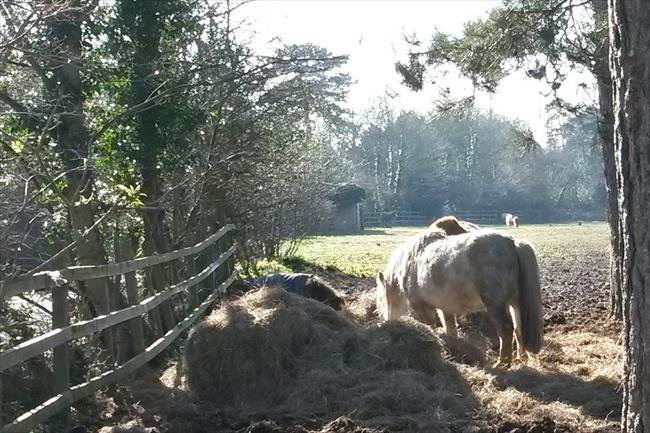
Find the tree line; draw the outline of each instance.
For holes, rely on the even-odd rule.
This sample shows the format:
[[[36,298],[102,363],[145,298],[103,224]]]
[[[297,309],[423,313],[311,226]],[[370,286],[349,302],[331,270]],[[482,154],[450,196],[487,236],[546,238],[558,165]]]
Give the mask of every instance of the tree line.
[[[428,115],[397,111],[387,99],[382,99],[376,106],[364,113],[358,140],[352,141],[344,156],[353,164],[355,180],[367,190],[366,207],[378,212],[390,212],[399,209],[416,210],[430,216],[442,215],[457,210],[487,209],[500,210],[535,210],[559,213],[589,212],[596,215],[606,208],[606,194],[602,170],[602,157],[596,142],[597,119],[593,112],[584,112],[564,117],[562,123],[550,131],[549,145],[542,147],[536,142],[530,129],[520,123],[495,114],[482,112],[471,104],[450,109],[439,108]]]

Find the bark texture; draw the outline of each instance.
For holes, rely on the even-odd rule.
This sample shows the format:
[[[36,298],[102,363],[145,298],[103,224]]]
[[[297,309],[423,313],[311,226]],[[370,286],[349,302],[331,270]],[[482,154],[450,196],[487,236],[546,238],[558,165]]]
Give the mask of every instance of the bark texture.
[[[66,19],[58,19],[51,24],[54,45],[57,55],[53,57],[53,68],[57,82],[57,92],[56,99],[60,101],[59,106],[54,108],[59,112],[57,126],[54,131],[58,149],[64,160],[66,171],[66,187],[64,192],[68,203],[69,215],[73,238],[77,240],[76,255],[78,265],[97,265],[106,263],[106,256],[97,227],[85,237],[80,236],[95,223],[94,211],[92,206],[93,180],[91,169],[88,165],[88,136],[84,123],[83,100],[80,72],[81,44],[81,18],[75,13],[71,13]],[[86,295],[97,312],[101,314],[107,313],[109,309],[109,289],[106,278],[86,281],[84,285]]]
[[[611,53],[610,64],[613,83],[614,137],[617,177],[618,200],[622,247],[621,264],[621,278],[623,299],[624,343],[626,350],[624,364],[622,430],[627,433],[650,432],[650,220],[650,4],[647,0],[609,0]]]
[[[604,167],[604,175],[607,194],[607,210],[610,239],[610,315],[616,319],[622,319],[622,299],[620,275],[620,264],[621,244],[620,227],[618,215],[618,204],[616,178],[616,168],[614,150],[614,117],[612,103],[612,84],[609,66],[609,38],[605,38],[597,50],[593,59],[594,63],[593,71],[596,79],[599,97],[598,140],[602,152]],[[592,4],[594,9],[596,26],[607,21],[607,0],[593,0]]]

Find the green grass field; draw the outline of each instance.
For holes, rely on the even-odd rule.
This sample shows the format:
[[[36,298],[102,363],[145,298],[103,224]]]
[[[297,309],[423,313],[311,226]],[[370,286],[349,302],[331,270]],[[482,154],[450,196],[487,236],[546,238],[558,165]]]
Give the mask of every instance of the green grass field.
[[[371,276],[384,268],[387,259],[394,248],[410,236],[423,229],[423,227],[395,227],[391,228],[374,228],[366,230],[363,234],[351,235],[314,236],[306,239],[301,243],[296,255],[323,266],[333,266],[347,273],[360,276]],[[595,254],[607,254],[608,236],[607,224],[603,222],[590,223],[552,224],[528,225],[517,229],[508,229],[502,226],[483,226],[483,228],[492,228],[532,242],[540,258],[576,258],[576,251],[586,255]]]

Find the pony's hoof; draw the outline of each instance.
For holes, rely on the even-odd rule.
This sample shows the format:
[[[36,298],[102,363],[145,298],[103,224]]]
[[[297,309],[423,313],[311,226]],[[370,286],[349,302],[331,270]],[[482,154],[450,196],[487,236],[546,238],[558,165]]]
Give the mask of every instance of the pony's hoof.
[[[493,368],[497,368],[508,369],[511,367],[511,361],[507,360],[498,360],[493,366]]]

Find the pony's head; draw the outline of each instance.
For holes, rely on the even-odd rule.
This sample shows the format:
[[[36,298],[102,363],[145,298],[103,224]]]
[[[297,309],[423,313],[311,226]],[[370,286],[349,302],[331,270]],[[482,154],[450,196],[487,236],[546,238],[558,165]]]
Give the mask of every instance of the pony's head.
[[[378,272],[376,279],[376,310],[379,316],[386,320],[388,319],[387,306],[387,302],[386,285],[384,276],[382,272]]]
[[[384,320],[395,320],[408,313],[408,307],[406,298],[400,290],[399,285],[389,277],[388,282],[383,273],[379,272],[376,279],[376,310],[378,315]]]
[[[317,276],[312,275],[305,281],[305,296],[316,300],[322,302],[327,305],[336,310],[342,310],[345,305],[345,297],[338,291]]]

